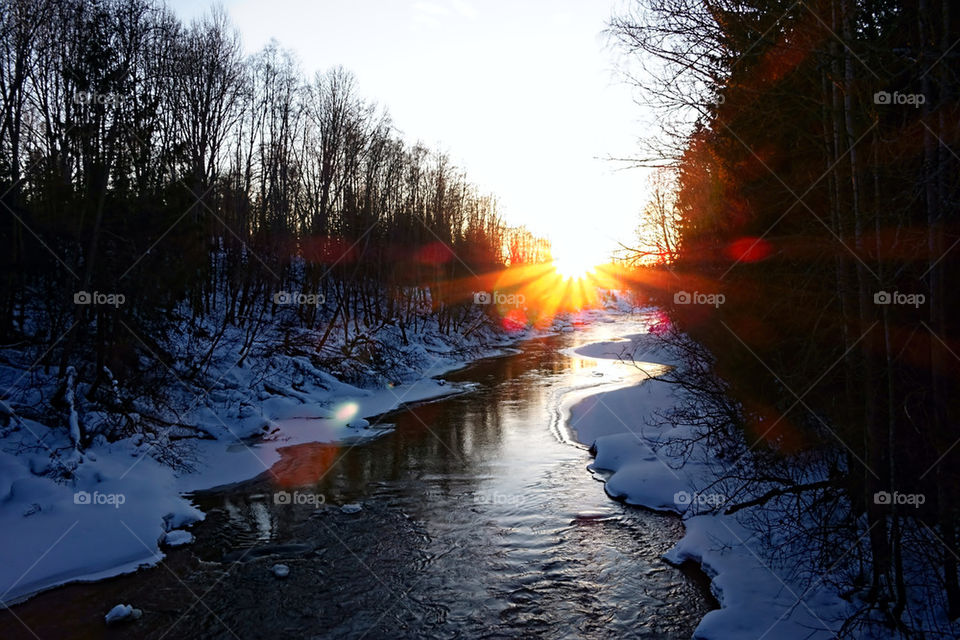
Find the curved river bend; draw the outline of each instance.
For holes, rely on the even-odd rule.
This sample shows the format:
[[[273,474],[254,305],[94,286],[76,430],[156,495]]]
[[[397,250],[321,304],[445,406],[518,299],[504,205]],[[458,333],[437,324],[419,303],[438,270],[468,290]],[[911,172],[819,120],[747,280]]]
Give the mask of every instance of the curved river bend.
[[[473,391],[396,412],[379,420],[396,425],[393,432],[354,447],[311,444],[288,447],[271,472],[245,483],[194,495],[208,518],[194,527],[195,544],[172,552],[160,567],[94,584],[67,586],[41,595],[12,610],[42,636],[81,637],[328,638],[515,638],[689,638],[698,621],[713,605],[701,581],[660,558],[683,533],[679,519],[626,506],[609,499],[586,467],[592,461],[588,451],[565,435],[561,407],[572,398],[609,385],[629,383],[638,372],[623,364],[566,356],[560,350],[643,328],[638,323],[618,322],[523,343],[517,354],[484,360],[447,376],[447,380],[473,383]],[[133,625],[105,630],[101,615],[120,600],[142,608],[145,616]],[[278,579],[269,569],[279,562],[290,567],[289,577]],[[359,513],[343,513],[339,505],[361,502]],[[290,502],[278,505],[275,491],[284,490]],[[5,629],[23,628],[14,621],[3,620]],[[49,606],[64,614],[51,619]]]

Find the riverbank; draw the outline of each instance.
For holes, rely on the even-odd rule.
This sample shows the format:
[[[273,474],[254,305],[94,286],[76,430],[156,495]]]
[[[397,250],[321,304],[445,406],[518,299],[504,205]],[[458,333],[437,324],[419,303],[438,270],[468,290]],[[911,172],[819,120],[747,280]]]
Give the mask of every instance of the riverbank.
[[[281,461],[255,479],[191,495],[206,518],[192,526],[195,543],[169,551],[159,567],[89,585],[75,584],[44,593],[11,610],[42,637],[62,637],[66,629],[111,637],[263,637],[281,635],[334,638],[381,637],[425,638],[476,637],[494,632],[506,637],[688,638],[712,605],[699,585],[662,559],[683,533],[677,516],[652,513],[611,501],[585,469],[591,457],[584,447],[565,444],[550,427],[560,402],[572,392],[605,389],[629,382],[635,372],[625,364],[564,355],[563,350],[642,328],[647,314],[612,316],[593,314],[572,331],[526,341],[520,350],[444,375],[448,386],[470,385],[472,390],[382,416],[396,426],[390,434],[355,447],[308,443],[280,448]],[[125,626],[103,627],[103,613],[119,601],[142,609],[142,618]],[[275,496],[284,491],[313,499],[277,503]],[[290,568],[285,579],[272,574],[276,563]],[[58,621],[44,614],[53,607],[62,614]],[[343,512],[346,504],[357,504],[360,511]]]
[[[72,505],[55,502],[48,511],[94,516],[91,523],[109,536],[123,534],[140,547],[135,563],[110,568],[116,574],[163,563],[161,578],[119,578],[106,582],[95,597],[82,584],[57,592],[77,594],[78,615],[90,629],[100,628],[106,602],[131,602],[149,612],[149,623],[138,623],[138,632],[178,625],[225,636],[238,625],[283,629],[296,624],[340,629],[346,637],[354,628],[388,631],[400,622],[422,632],[422,619],[457,618],[440,604],[407,603],[392,620],[369,615],[379,602],[412,580],[410,569],[440,562],[460,541],[423,547],[421,540],[444,539],[451,524],[437,528],[416,511],[432,501],[450,501],[466,520],[456,525],[475,533],[475,518],[493,508],[498,530],[511,531],[507,553],[526,555],[517,568],[525,576],[532,545],[540,547],[543,533],[569,536],[568,527],[544,524],[536,490],[552,505],[567,490],[539,480],[506,480],[490,489],[436,483],[437,473],[397,472],[393,460],[396,421],[406,421],[402,432],[420,431],[436,455],[454,450],[454,465],[457,477],[464,475],[461,458],[475,454],[460,448],[478,437],[446,423],[470,415],[454,407],[443,420],[434,413],[440,405],[457,406],[456,395],[476,389],[483,370],[474,368],[461,379],[451,374],[448,382],[426,379],[375,391],[326,382],[328,395],[296,399],[268,397],[261,404],[273,424],[268,435],[252,440],[194,442],[192,450],[201,470],[177,473],[148,457],[123,458],[130,448],[88,453],[83,471],[100,473],[97,490],[105,495],[118,486],[137,499],[118,505]],[[663,538],[670,519],[659,519],[646,549],[676,565],[695,563],[708,577],[720,609],[700,611],[695,638],[832,637],[831,623],[846,614],[845,603],[825,588],[811,589],[766,558],[769,547],[735,517],[708,512],[722,496],[702,491],[718,462],[702,447],[682,459],[672,457],[656,443],[693,434],[658,425],[656,418],[684,399],[660,375],[684,363],[655,337],[662,316],[654,312],[631,316],[612,309],[584,313],[578,331],[570,321],[553,327],[558,334],[573,331],[605,336],[561,350],[564,367],[573,367],[575,383],[553,383],[560,442],[577,442],[595,454],[590,468],[613,499],[655,512],[681,514],[683,529]],[[555,478],[557,455],[578,475],[586,462],[545,452],[546,443],[512,442],[511,430],[526,423],[539,432],[545,418],[528,416],[493,438],[503,448],[488,457],[500,466],[506,451],[522,469],[546,469]],[[579,532],[595,526],[621,554],[631,545],[611,526],[631,513],[584,508],[582,496],[564,517]],[[342,604],[310,611],[317,581],[350,585]],[[376,578],[388,574],[391,588],[370,600],[358,573],[377,565]],[[227,625],[199,604],[196,595],[216,587],[222,607],[231,608]],[[270,602],[293,598],[298,604],[279,617],[259,620]],[[199,538],[186,552],[164,543],[170,531],[184,531],[185,539]],[[302,504],[273,505],[277,491],[318,497]],[[557,365],[525,375],[505,363],[507,375],[534,376],[522,384],[540,384]],[[446,397],[454,398],[416,411],[391,412],[400,405]],[[288,565],[292,577],[278,583],[270,568],[277,563]],[[466,546],[463,563],[477,565],[479,551]],[[435,376],[465,363],[448,362],[427,371]],[[434,589],[451,590],[450,575],[437,577]],[[648,590],[642,576],[624,594]],[[153,527],[153,538],[137,535],[134,526]],[[361,451],[368,460],[359,471],[351,461]],[[91,573],[62,582],[104,578],[104,574]],[[429,458],[420,452],[411,458],[416,469]],[[162,595],[152,595],[150,583],[166,584]],[[375,461],[388,466],[379,473],[365,467]],[[381,533],[386,530],[397,532],[385,546]],[[240,484],[213,493],[204,490],[233,483]],[[65,629],[57,621],[49,621],[53,634]],[[357,502],[360,515],[340,508]],[[384,485],[382,473],[400,475]],[[553,577],[539,588],[553,590]],[[345,484],[345,474],[362,474]],[[336,551],[347,541],[348,555]],[[183,620],[178,612],[194,607]],[[381,417],[368,426],[363,418]],[[526,624],[521,616],[508,624]]]
[[[694,561],[710,578],[711,590],[721,607],[706,614],[697,627],[694,638],[706,640],[728,640],[768,638],[806,640],[833,638],[850,612],[850,605],[826,585],[827,575],[813,580],[797,573],[796,567],[778,565],[770,559],[772,549],[783,540],[780,532],[770,530],[764,538],[743,523],[749,509],[734,515],[725,515],[720,508],[730,499],[711,486],[717,468],[729,463],[714,456],[693,428],[669,423],[667,412],[685,400],[683,390],[659,377],[651,377],[642,383],[603,391],[580,398],[566,407],[567,424],[573,438],[591,449],[596,457],[589,469],[605,482],[606,493],[616,500],[655,511],[681,514],[685,531],[682,539],[663,556],[675,565]],[[683,358],[657,337],[659,317],[653,315],[648,330],[612,341],[591,344],[569,351],[573,355],[632,362],[641,370],[650,371],[657,365],[683,370]],[[682,441],[689,444],[680,451],[666,444]],[[738,496],[740,502],[749,496]]]
[[[4,407],[7,423],[0,431],[0,525],[9,537],[0,548],[0,605],[8,606],[47,589],[74,581],[94,581],[157,564],[171,547],[192,541],[188,527],[205,516],[184,493],[245,480],[270,470],[280,459],[280,449],[307,442],[335,443],[348,448],[390,433],[391,424],[370,424],[367,418],[381,415],[408,403],[434,399],[468,390],[470,385],[448,385],[436,378],[478,359],[502,352],[516,342],[538,334],[532,331],[502,332],[481,328],[467,338],[428,330],[412,337],[401,349],[399,336],[379,336],[396,341],[398,353],[408,354],[395,379],[364,387],[349,384],[312,365],[306,356],[287,355],[267,347],[238,363],[224,358],[213,367],[211,388],[188,384],[175,372],[170,372],[180,384],[160,396],[165,403],[163,414],[143,405],[143,414],[162,415],[172,426],[162,430],[135,428],[136,434],[114,439],[97,434],[83,450],[76,447],[74,432],[95,433],[111,420],[126,418],[94,410],[85,413],[70,409],[70,426],[47,424],[19,415],[33,400],[55,393],[49,380],[5,364],[0,370],[10,389]],[[226,335],[225,346],[242,337]],[[570,323],[561,319],[554,328],[561,330]],[[76,385],[77,407],[84,387]],[[22,404],[17,406],[9,397],[20,397]]]

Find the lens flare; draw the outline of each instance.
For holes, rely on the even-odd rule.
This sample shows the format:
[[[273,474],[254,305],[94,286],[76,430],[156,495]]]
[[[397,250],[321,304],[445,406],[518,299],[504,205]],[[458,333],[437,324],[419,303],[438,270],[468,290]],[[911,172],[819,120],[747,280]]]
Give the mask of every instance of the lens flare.
[[[356,416],[359,410],[359,405],[355,402],[346,402],[336,408],[333,416],[338,420],[346,422]]]
[[[557,257],[552,264],[553,269],[565,280],[577,280],[585,278],[594,270],[596,264],[591,261],[573,256]]]

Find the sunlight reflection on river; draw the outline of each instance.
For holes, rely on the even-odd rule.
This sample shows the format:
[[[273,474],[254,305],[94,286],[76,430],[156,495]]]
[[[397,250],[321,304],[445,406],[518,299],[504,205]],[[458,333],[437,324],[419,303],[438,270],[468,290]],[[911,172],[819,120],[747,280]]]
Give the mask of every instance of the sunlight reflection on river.
[[[330,524],[343,544],[327,549],[320,595],[342,582],[361,583],[358,594],[387,584],[408,589],[412,612],[394,611],[417,637],[472,635],[491,627],[507,635],[536,633],[548,637],[591,636],[687,637],[708,607],[699,588],[659,557],[682,533],[677,519],[629,508],[610,500],[585,468],[591,459],[562,429],[564,409],[575,397],[640,381],[666,371],[664,366],[567,355],[559,352],[589,341],[606,340],[645,329],[645,322],[599,324],[578,332],[532,341],[519,354],[483,361],[447,377],[452,381],[473,381],[479,384],[473,392],[410,408],[385,417],[397,426],[391,434],[356,447],[309,444],[286,448],[271,474],[283,478],[283,488],[323,496],[322,511],[275,503],[270,496],[279,488],[268,478],[198,498],[210,515],[196,549],[211,560],[258,545],[302,540],[308,530],[327,537],[312,521]],[[334,636],[349,636],[374,620],[368,600],[347,598],[328,632]],[[392,526],[381,519],[400,513],[412,525],[409,533],[382,528],[372,550],[356,544],[357,530]],[[339,514],[338,505],[361,501],[364,510],[348,519]],[[372,570],[364,572],[349,556],[356,553]]]

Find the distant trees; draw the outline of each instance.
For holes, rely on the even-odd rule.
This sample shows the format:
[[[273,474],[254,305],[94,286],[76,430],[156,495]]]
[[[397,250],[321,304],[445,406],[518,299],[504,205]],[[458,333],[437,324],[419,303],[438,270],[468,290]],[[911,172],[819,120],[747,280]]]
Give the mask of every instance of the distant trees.
[[[155,0],[0,0],[0,242],[3,246],[0,335],[6,344],[29,342],[60,364],[61,378],[75,360],[94,353],[93,377],[118,353],[151,345],[179,319],[219,318],[255,333],[276,309],[273,294],[289,288],[323,294],[328,304],[296,309],[302,326],[316,329],[318,353],[335,329],[345,333],[396,321],[405,331],[432,317],[444,331],[455,331],[469,292],[454,292],[441,284],[499,269],[512,260],[541,260],[545,247],[527,233],[505,227],[493,197],[480,192],[445,155],[401,140],[384,109],[360,97],[353,74],[337,66],[306,80],[291,54],[274,42],[248,58],[221,10],[186,26]],[[72,297],[79,291],[120,293],[123,305],[75,305]]]
[[[611,33],[627,51],[645,56],[647,74],[638,88],[672,125],[641,161],[675,164],[678,250],[670,266],[687,281],[664,279],[665,292],[688,285],[723,290],[728,302],[712,315],[692,307],[675,306],[673,316],[718,356],[717,368],[733,385],[751,443],[767,443],[784,455],[791,446],[824,450],[830,489],[811,484],[808,491],[821,498],[802,503],[818,517],[807,531],[827,549],[840,543],[853,547],[863,573],[849,576],[854,590],[863,589],[864,617],[879,611],[888,625],[907,636],[936,631],[936,621],[910,618],[910,594],[939,602],[945,617],[960,618],[958,559],[960,404],[950,390],[958,384],[957,300],[945,288],[960,256],[951,250],[960,237],[951,215],[960,200],[960,86],[955,72],[960,28],[948,0],[900,3],[883,0],[745,1],[642,0],[612,24]],[[920,509],[885,503],[882,497],[893,493],[926,496]],[[835,495],[844,495],[850,508],[839,527]]]
[[[551,261],[552,257],[550,243],[543,238],[536,236],[524,227],[517,227],[506,230],[504,245],[506,255],[504,257],[507,264],[511,266],[538,264]]]
[[[673,263],[680,255],[681,225],[683,221],[678,209],[676,199],[676,181],[674,171],[665,167],[659,167],[651,174],[648,183],[650,198],[641,213],[641,220],[637,230],[638,246],[622,246],[625,263],[633,266],[664,265]]]

